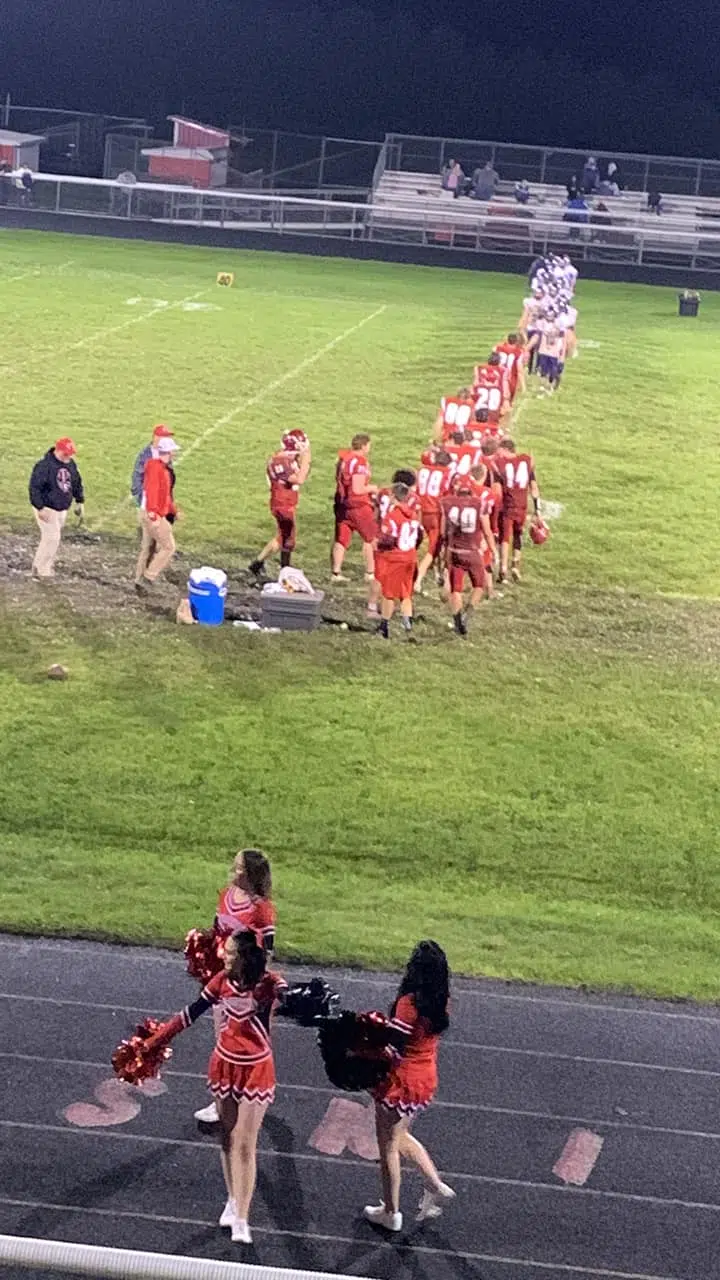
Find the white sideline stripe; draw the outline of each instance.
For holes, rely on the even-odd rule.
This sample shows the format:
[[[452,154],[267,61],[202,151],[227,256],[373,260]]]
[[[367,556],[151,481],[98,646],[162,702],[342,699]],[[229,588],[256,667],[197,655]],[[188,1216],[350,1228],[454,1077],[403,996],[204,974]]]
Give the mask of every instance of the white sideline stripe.
[[[115,1131],[108,1129],[83,1128],[2,1119],[0,1128],[35,1133],[46,1133],[100,1140],[101,1142],[136,1143],[140,1145],[189,1149],[206,1152],[216,1156],[216,1146],[210,1142]],[[572,1188],[571,1196],[658,1206],[672,1207],[720,1214],[720,1204],[712,1202],[695,1202],[673,1197],[664,1197],[581,1186]],[[549,1184],[528,1179],[518,1179],[444,1169],[449,1181],[490,1186],[506,1187],[564,1195],[568,1196],[568,1188],[561,1183]],[[281,1151],[264,1147],[258,1150],[259,1159],[335,1165],[364,1169],[368,1169],[368,1162],[359,1158],[318,1154],[302,1151]]]
[[[596,1128],[661,1135],[665,1137],[673,1137],[720,1141],[720,1132],[674,1128],[666,1126],[638,1123],[629,1118],[621,1120],[561,1114],[477,1103],[456,1102],[436,1096],[432,1107],[508,1117],[529,1119]],[[0,1053],[0,1061],[7,1060],[61,1067],[70,1067],[108,1072],[108,1063],[51,1057],[4,1051]],[[335,1087],[284,1082],[278,1082],[277,1091],[302,1092],[322,1095],[338,1096]],[[163,1077],[206,1082],[207,1072],[184,1071],[171,1068],[163,1070]]]
[[[421,1244],[375,1239],[372,1247],[379,1251],[408,1252],[433,1256],[447,1256],[454,1259],[536,1269],[565,1273],[569,1275],[599,1277],[603,1280],[680,1280],[676,1277],[595,1268],[563,1263],[553,1263],[501,1255],[483,1254],[453,1249],[441,1249]],[[146,1213],[139,1211],[110,1209],[12,1198],[0,1196],[0,1204],[18,1208],[90,1215],[109,1218],[123,1219],[128,1218],[142,1221],[205,1228],[216,1228],[218,1222],[178,1216]],[[276,1236],[357,1246],[360,1238],[272,1227],[257,1227],[253,1224],[252,1230],[256,1235]],[[2,1236],[0,1236],[0,1257],[2,1253]],[[260,1268],[252,1267],[255,1272]]]
[[[387,310],[387,304],[384,304],[370,314],[332,339],[278,378],[267,384],[251,396],[239,402],[225,414],[214,422],[187,447],[177,459],[177,465],[184,461],[206,441],[219,430],[226,426],[237,417],[265,399],[267,396],[298,376],[319,361],[324,356]]]

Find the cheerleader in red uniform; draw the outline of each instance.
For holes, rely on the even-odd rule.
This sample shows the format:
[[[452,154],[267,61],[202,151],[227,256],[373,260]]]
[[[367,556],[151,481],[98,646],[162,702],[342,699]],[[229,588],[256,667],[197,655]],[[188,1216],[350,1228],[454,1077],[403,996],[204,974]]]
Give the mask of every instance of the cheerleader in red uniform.
[[[449,973],[446,955],[436,942],[423,941],[417,945],[411,956],[391,1011],[392,1042],[400,1055],[382,1082],[374,1091],[383,1198],[381,1205],[364,1207],[364,1216],[372,1223],[393,1232],[401,1231],[403,1221],[400,1209],[401,1158],[405,1157],[417,1165],[426,1182],[417,1217],[418,1221],[439,1216],[445,1203],[454,1198],[455,1193],[442,1179],[426,1148],[409,1131],[415,1116],[430,1104],[437,1089],[437,1056],[440,1037],[448,1027]]]
[[[271,956],[274,949],[276,913],[271,897],[272,887],[270,862],[260,850],[246,849],[239,851],[234,860],[229,884],[219,895],[214,925],[215,933],[225,938],[240,930],[249,930],[254,933],[258,944]],[[195,1120],[205,1124],[216,1124],[219,1119],[216,1103],[212,1101],[209,1105],[194,1112]],[[219,1030],[217,1015],[214,1011],[216,1036]]]
[[[279,975],[266,971],[266,953],[258,944],[252,930],[233,933],[225,943],[223,970],[210,980],[196,1000],[159,1029],[152,1041],[154,1047],[166,1043],[213,1006],[221,1009],[220,1028],[208,1068],[208,1085],[214,1096],[220,1122],[222,1167],[227,1191],[227,1202],[220,1218],[220,1225],[230,1227],[233,1242],[251,1243],[248,1215],[256,1180],[256,1152],[258,1136],[267,1107],[274,1099],[276,1077],[269,1033],[270,1016],[287,984]]]

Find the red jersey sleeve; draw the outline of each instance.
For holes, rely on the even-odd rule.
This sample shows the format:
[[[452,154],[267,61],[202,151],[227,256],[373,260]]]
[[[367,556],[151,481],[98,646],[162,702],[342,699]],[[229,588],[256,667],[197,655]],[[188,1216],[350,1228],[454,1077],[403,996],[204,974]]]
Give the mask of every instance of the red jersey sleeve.
[[[406,1036],[410,1036],[419,1017],[413,998],[408,995],[404,995],[399,998],[390,1024],[393,1029]]]
[[[255,916],[255,930],[259,942],[261,938],[266,950],[272,950],[272,944],[274,940],[276,921],[276,911],[273,903],[266,899],[261,899],[256,903]]]
[[[212,1004],[216,1004],[220,1001],[223,984],[225,980],[225,973],[221,969],[206,985],[202,990],[200,994],[202,999],[206,1000]]]

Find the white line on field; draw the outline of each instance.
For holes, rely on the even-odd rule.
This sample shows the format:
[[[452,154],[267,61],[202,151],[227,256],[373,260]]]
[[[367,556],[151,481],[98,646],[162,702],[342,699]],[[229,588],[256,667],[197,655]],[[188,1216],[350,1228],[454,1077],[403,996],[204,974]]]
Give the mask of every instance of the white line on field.
[[[61,347],[39,350],[24,361],[12,366],[0,366],[0,375],[14,375],[40,361],[55,359],[72,351],[84,348],[130,326],[149,320],[158,315],[164,315],[193,301],[209,291],[204,289],[168,305],[155,306],[149,311],[139,315],[135,315],[117,325],[97,330],[77,342]]]
[[[199,298],[210,290],[206,288],[168,305],[156,305],[148,312],[135,316],[117,325],[104,329],[99,330],[85,338],[74,343],[65,350],[75,350],[91,344],[126,328],[150,319],[159,314],[165,314]]]
[[[294,379],[343,342],[386,311],[388,304],[384,304],[370,314],[332,339],[278,378],[267,384],[254,394],[239,402],[198,436],[184,451],[177,463],[184,461],[196,450],[220,429],[226,426],[237,417],[265,399],[270,394]]]
[[[70,260],[54,268],[36,267],[18,274],[10,276],[0,276],[0,285],[20,281],[32,277],[37,277],[46,273],[50,274],[54,273],[58,274],[73,264],[72,260]]]

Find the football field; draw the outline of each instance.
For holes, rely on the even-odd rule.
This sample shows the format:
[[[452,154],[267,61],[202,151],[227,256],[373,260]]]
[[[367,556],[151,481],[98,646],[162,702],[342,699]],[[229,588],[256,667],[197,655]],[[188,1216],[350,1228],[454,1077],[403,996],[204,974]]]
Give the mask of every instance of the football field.
[[[529,391],[517,410],[514,437],[534,456],[542,495],[563,508],[546,546],[526,551],[524,581],[478,613],[466,644],[454,636],[438,600],[422,600],[416,646],[376,641],[366,624],[359,550],[348,553],[350,582],[332,589],[328,579],[335,455],[357,430],[372,433],[374,478],[383,484],[396,466],[417,464],[440,398],[465,383],[475,362],[517,322],[525,289],[523,277],[22,233],[0,235],[0,287],[3,462],[0,491],[0,927],[179,943],[187,928],[209,921],[230,850],[257,842],[274,860],[281,956],[396,965],[419,936],[437,936],[457,971],[568,983],[627,986],[663,994],[719,996],[720,588],[717,494],[720,489],[719,295],[705,295],[697,321],[678,319],[675,290],[579,282],[580,353],[553,399]],[[283,428],[300,426],[311,436],[314,466],[299,507],[297,564],[327,593],[326,612],[352,629],[325,626],[309,637],[178,627],[134,598],[135,517],[126,496],[133,458],[159,420],[171,424],[184,450],[178,469],[179,547],[189,562],[225,568],[233,592],[249,592],[246,563],[271,534],[264,466]],[[69,539],[56,586],[44,592],[28,580],[33,534],[26,489],[31,464],[63,433],[77,441],[91,537]],[[53,661],[69,667],[68,682],[52,684],[42,676]],[[232,290],[215,285],[220,270],[236,273]]]

